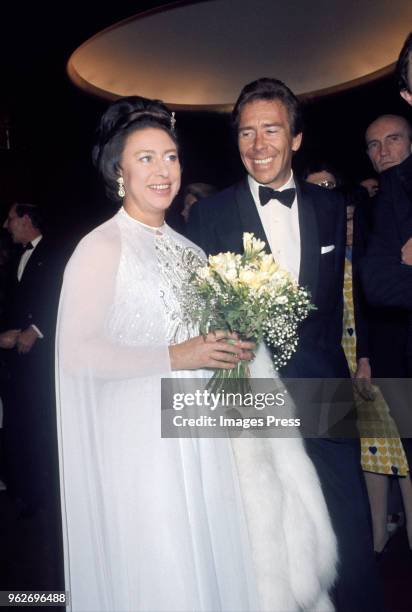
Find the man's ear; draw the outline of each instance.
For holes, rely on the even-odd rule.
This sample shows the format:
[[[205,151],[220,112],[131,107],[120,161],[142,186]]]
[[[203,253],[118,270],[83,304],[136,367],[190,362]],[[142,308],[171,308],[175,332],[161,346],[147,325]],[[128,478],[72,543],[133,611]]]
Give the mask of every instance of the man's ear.
[[[301,145],[303,136],[302,131],[292,138],[292,151],[296,152],[297,151],[298,151]]]
[[[405,90],[401,90],[400,93],[401,97],[410,105],[412,106],[412,92],[411,94],[408,90],[404,89]]]

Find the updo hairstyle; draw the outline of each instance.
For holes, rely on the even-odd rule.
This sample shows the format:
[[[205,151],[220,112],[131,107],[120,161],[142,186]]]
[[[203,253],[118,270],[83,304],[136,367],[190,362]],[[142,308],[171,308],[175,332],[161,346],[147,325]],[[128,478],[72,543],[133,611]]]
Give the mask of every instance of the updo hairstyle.
[[[160,100],[151,100],[136,96],[130,96],[121,98],[109,106],[101,119],[97,130],[96,143],[93,148],[92,155],[93,162],[104,180],[108,197],[113,200],[117,201],[121,200],[118,194],[118,183],[116,182],[120,175],[120,161],[128,136],[137,130],[148,128],[154,128],[161,129],[167,133],[174,143],[178,146],[176,134],[174,128],[174,118],[166,106]]]

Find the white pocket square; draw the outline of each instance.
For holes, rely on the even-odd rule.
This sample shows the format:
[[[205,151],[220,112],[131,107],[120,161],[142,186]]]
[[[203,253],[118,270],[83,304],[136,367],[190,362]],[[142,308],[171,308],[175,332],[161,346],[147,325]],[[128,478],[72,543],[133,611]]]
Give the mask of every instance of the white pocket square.
[[[325,254],[330,252],[334,250],[335,246],[336,245],[328,245],[326,246],[322,246],[321,249],[321,254]]]

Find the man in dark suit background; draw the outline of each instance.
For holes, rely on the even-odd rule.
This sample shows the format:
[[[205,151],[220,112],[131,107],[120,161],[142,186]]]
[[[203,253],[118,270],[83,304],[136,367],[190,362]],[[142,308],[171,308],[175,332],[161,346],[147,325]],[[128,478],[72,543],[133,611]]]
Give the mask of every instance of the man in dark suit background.
[[[353,261],[355,315],[357,335],[357,353],[359,377],[370,380],[371,376],[375,378],[391,378],[407,376],[407,360],[406,341],[408,321],[407,312],[398,308],[373,308],[367,303],[360,280],[359,263],[365,255],[370,235],[374,227],[376,211],[379,207],[380,198],[374,197],[358,207],[355,212]],[[404,117],[395,115],[382,115],[373,121],[366,130],[365,137],[367,153],[375,171],[383,178],[388,169],[399,165],[410,156],[412,148],[412,127]]]
[[[383,389],[384,394],[387,398],[400,433],[410,468],[412,464],[412,412],[411,408],[412,386],[412,157],[410,153],[402,162],[382,173],[380,190],[376,200],[374,224],[368,245],[366,256],[361,263],[361,273],[366,297],[372,305],[403,309],[408,318],[406,345],[407,377],[402,380],[386,380]],[[397,75],[400,95],[408,104],[412,106],[412,31],[406,39],[397,62]],[[410,550],[412,550],[412,514],[405,506],[406,524]],[[412,487],[410,474],[407,481],[409,496],[409,508],[412,508]]]
[[[376,200],[374,224],[366,256],[362,265],[362,273],[366,295],[370,302],[378,306],[400,307],[408,311],[412,311],[412,157],[410,153],[392,167],[381,173],[381,187]],[[410,33],[405,42],[400,54],[397,65],[397,72],[400,95],[412,106],[412,33]],[[408,348],[409,364],[408,376],[412,376],[412,325],[410,325]]]
[[[17,257],[11,276],[11,284],[7,300],[4,328],[6,337],[15,334],[14,342],[10,342],[6,355],[8,375],[4,390],[4,417],[6,480],[9,495],[15,502],[22,518],[41,517],[40,528],[44,529],[44,546],[58,570],[57,550],[60,535],[59,531],[57,441],[54,395],[54,341],[58,299],[62,273],[62,262],[50,240],[43,232],[41,212],[38,207],[30,204],[14,204],[10,209],[4,227],[10,234],[14,243],[22,246],[23,250]],[[38,587],[55,589],[59,586],[58,579],[45,568],[47,575]],[[42,551],[38,550],[39,565],[42,565]]]
[[[345,205],[340,195],[310,184],[297,182],[292,171],[292,155],[299,149],[302,138],[301,110],[297,97],[282,83],[274,79],[260,79],[244,87],[233,110],[233,122],[237,133],[240,155],[248,175],[244,180],[220,193],[193,206],[187,234],[209,254],[230,250],[239,253],[243,251],[242,240],[243,232],[252,232],[269,246],[276,260],[309,290],[317,309],[300,325],[298,350],[281,373],[284,377],[307,378],[345,378],[349,376],[347,364],[341,347],[343,295],[343,279],[346,227]],[[340,557],[339,576],[335,597],[337,610],[351,612],[382,609],[375,571],[366,494],[360,466],[359,446],[356,440],[306,439],[307,450],[317,469],[337,537]]]
[[[412,156],[410,154],[397,165],[385,171],[381,177],[381,188],[376,204],[376,213],[374,227],[366,258],[363,264],[364,287],[369,300],[377,305],[400,307],[408,311],[412,309]],[[407,38],[401,51],[397,65],[397,73],[400,94],[408,104],[412,105],[412,31]],[[409,332],[409,375],[412,375],[412,334]]]
[[[366,298],[360,274],[361,262],[365,255],[374,225],[377,205],[380,198],[377,196],[360,200],[355,210],[352,264],[353,268],[353,297],[355,313],[357,365],[355,377],[360,383],[359,389],[366,399],[374,396],[370,388],[371,378],[387,380],[375,380],[377,386],[380,387],[391,410],[398,409],[399,403],[396,385],[388,383],[388,379],[403,378],[407,377],[407,345],[408,313],[401,308],[377,307],[370,304]],[[391,114],[378,116],[365,130],[366,152],[376,173],[382,178],[387,170],[400,164],[410,156],[412,147],[412,127],[404,117]],[[375,551],[382,552],[388,541],[387,509],[389,488],[391,488],[392,508],[391,513],[398,514],[403,509],[400,500],[396,503],[400,486],[405,504],[405,513],[408,514],[407,505],[412,509],[412,490],[408,479],[403,477],[390,479],[378,471],[372,469],[365,471],[365,478],[368,490],[373,521]],[[396,529],[397,523],[391,523],[390,529]],[[396,466],[391,467],[396,475]]]

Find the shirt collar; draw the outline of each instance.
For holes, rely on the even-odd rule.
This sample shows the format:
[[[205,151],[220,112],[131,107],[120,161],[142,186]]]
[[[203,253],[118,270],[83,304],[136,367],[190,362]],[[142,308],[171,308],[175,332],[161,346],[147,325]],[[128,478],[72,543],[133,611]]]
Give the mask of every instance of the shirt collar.
[[[34,249],[36,247],[41,240],[42,239],[42,235],[41,234],[34,239],[30,241]]]
[[[261,184],[256,181],[251,175],[248,175],[248,181],[251,192],[255,202],[260,202],[259,195],[259,187]],[[296,187],[295,182],[293,171],[291,171],[290,177],[286,183],[277,189],[277,191],[283,191],[283,190]],[[264,186],[266,185],[261,185]]]

